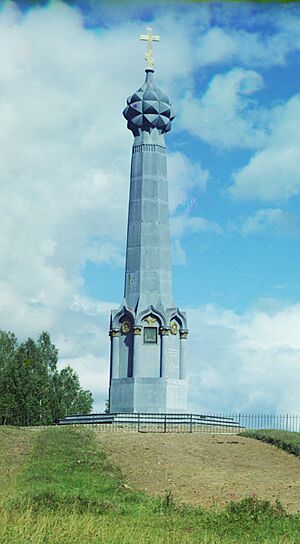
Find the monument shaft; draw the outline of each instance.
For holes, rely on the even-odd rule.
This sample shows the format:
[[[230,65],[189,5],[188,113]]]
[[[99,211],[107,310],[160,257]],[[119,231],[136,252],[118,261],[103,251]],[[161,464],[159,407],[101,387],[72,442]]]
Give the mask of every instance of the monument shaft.
[[[157,88],[154,82],[152,69],[147,69],[145,84],[127,100],[127,106],[123,113],[134,136],[131,167],[126,256],[124,299],[118,310],[112,311],[110,328],[111,346],[110,381],[110,409],[111,413],[124,412],[186,412],[187,392],[185,356],[185,347],[187,335],[186,316],[174,305],[172,291],[172,273],[169,222],[167,170],[167,157],[164,134],[170,130],[171,122],[174,117],[168,97]]]
[[[132,153],[127,242],[125,285],[125,291],[124,295],[127,305],[132,308],[145,307],[150,305],[161,306],[165,308],[173,306],[172,288],[171,250],[170,243],[169,222],[166,149],[163,136],[157,132],[152,131],[152,135],[144,132],[139,136],[135,137]]]

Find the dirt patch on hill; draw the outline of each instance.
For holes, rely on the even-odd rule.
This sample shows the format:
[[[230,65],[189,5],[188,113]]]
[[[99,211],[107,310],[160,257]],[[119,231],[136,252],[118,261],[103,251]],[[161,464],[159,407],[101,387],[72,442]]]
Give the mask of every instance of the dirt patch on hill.
[[[170,490],[177,501],[208,507],[214,505],[221,506],[232,500],[238,501],[247,496],[253,496],[274,501],[279,500],[290,513],[300,512],[300,459],[269,445],[250,439],[233,435],[157,434],[120,433],[97,434],[100,443],[113,463],[120,467],[128,485],[154,495],[161,495]]]

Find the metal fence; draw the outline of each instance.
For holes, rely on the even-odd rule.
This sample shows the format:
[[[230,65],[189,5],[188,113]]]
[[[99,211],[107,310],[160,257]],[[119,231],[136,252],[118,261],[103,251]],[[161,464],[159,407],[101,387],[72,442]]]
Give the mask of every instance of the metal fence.
[[[89,425],[100,431],[125,431],[161,433],[175,432],[184,433],[190,433],[194,432],[203,433],[216,433],[234,434],[246,429],[274,429],[300,432],[300,416],[287,414],[286,415],[272,414],[234,414],[230,415],[218,414],[196,414],[190,413],[184,414],[162,413],[127,413],[105,414],[101,413],[99,414],[86,414],[82,415],[78,414],[68,415],[63,419],[59,420],[58,425]]]

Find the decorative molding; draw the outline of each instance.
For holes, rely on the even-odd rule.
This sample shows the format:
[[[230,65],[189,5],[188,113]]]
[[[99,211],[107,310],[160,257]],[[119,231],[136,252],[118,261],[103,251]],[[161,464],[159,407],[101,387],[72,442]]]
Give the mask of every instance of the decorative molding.
[[[128,334],[131,330],[131,326],[130,322],[126,320],[127,321],[123,321],[121,325],[121,330],[123,334]]]
[[[144,319],[142,320],[147,322],[149,326],[153,326],[157,324],[157,319],[150,316],[146,316],[148,317],[142,318]]]
[[[126,318],[126,320],[133,322],[135,318],[135,316],[131,309],[130,310],[127,306],[123,305],[123,307],[114,314],[112,321],[111,327],[113,328],[117,328],[120,326],[120,322],[122,318]]]
[[[169,322],[171,322],[175,319],[178,324],[179,329],[183,330],[187,330],[186,313],[182,311],[177,307],[178,308],[171,308],[169,313],[168,314],[168,318]]]
[[[120,336],[120,329],[111,329],[109,332],[109,336],[112,337],[116,337]]]
[[[146,152],[144,151],[158,152],[162,154],[165,154],[166,152],[166,148],[158,144],[139,144],[135,146],[133,146],[133,154],[137,153]]]
[[[186,330],[181,330],[180,333],[180,338],[183,339],[187,339],[188,333],[190,331]]]
[[[171,321],[170,324],[170,331],[172,335],[177,335],[178,331],[178,323],[175,321]]]
[[[162,336],[166,336],[169,335],[170,331],[169,327],[161,327],[160,329],[160,333]]]
[[[156,321],[153,326],[168,326],[168,321],[167,321],[165,313],[163,313],[152,305],[150,305],[142,311],[138,313],[136,317],[133,322],[137,325],[145,326],[145,322],[144,320],[148,317],[154,318],[157,320]]]
[[[142,329],[142,327],[138,326],[134,326],[133,329],[133,334],[136,335],[141,335]]]

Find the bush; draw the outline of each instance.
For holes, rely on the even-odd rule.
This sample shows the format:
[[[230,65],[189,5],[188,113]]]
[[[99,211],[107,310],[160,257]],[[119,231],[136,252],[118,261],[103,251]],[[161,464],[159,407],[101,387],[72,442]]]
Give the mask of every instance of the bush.
[[[252,518],[256,520],[262,516],[266,516],[274,518],[283,518],[288,516],[285,510],[281,503],[277,501],[273,504],[267,500],[261,500],[255,497],[247,497],[238,502],[230,502],[226,507],[226,511],[230,514],[241,517],[247,516]]]
[[[245,437],[252,438],[274,445],[285,451],[298,457],[300,457],[300,433],[278,430],[254,430],[252,431],[245,431],[239,434]]]

